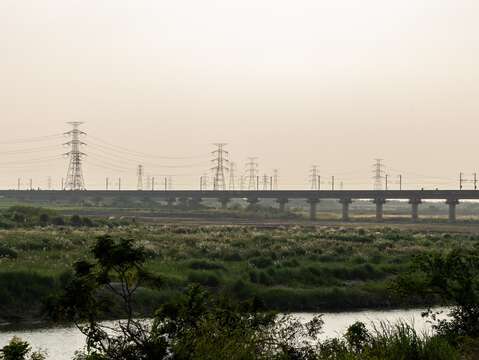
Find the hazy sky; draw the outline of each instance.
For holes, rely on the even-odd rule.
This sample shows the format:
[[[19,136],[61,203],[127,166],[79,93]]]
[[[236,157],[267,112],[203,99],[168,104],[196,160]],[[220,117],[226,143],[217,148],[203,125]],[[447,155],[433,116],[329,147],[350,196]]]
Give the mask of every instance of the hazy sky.
[[[67,149],[61,148],[62,136],[22,142],[18,140],[58,134],[68,129],[66,121],[85,121],[86,141],[85,178],[88,188],[103,187],[104,178],[122,176],[127,187],[135,187],[135,164],[144,162],[147,173],[154,175],[174,174],[175,187],[198,186],[198,177],[210,167],[208,156],[214,142],[226,142],[241,175],[248,155],[259,157],[261,175],[279,168],[281,185],[292,187],[306,186],[310,165],[318,164],[325,182],[332,174],[348,188],[372,187],[371,166],[375,157],[384,158],[392,179],[401,172],[409,187],[456,186],[457,173],[479,171],[477,139],[479,130],[479,0],[169,0],[0,0],[0,187],[16,187],[16,177],[33,178],[36,186],[46,187],[46,177],[51,176],[55,187],[66,172],[66,159],[55,158]],[[138,152],[115,151],[101,141]],[[158,157],[191,157],[187,159],[170,160]],[[159,158],[144,158],[140,153],[150,154]]]

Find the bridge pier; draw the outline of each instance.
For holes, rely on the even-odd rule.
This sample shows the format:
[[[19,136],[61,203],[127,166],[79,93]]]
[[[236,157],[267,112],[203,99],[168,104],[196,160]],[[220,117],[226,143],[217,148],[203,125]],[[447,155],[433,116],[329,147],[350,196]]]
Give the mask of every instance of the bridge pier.
[[[202,201],[202,198],[197,197],[193,197],[190,201],[190,206],[194,208],[195,208],[199,207]]]
[[[188,198],[184,197],[182,197],[178,199],[179,203],[180,206],[184,209],[186,209],[188,206]]]
[[[255,197],[250,197],[252,198],[247,198],[248,206],[248,207],[252,207],[258,204],[259,200],[259,199]]]
[[[279,211],[281,212],[285,212],[286,210],[286,206],[289,200],[286,198],[281,198],[276,200],[279,205]]]
[[[422,200],[420,199],[415,198],[409,200],[409,204],[411,204],[411,218],[413,222],[414,222],[418,221],[419,217],[418,209],[420,204],[422,203]]]
[[[167,200],[167,204],[168,208],[172,208],[176,201],[176,198],[168,198]]]
[[[448,217],[448,221],[452,223],[456,221],[456,207],[459,203],[459,200],[455,198],[450,198],[446,200],[446,203],[449,207]]]
[[[309,217],[311,221],[313,221],[317,219],[317,204],[319,203],[319,199],[308,199],[307,201],[310,205]]]
[[[375,203],[376,207],[376,220],[378,221],[382,221],[383,219],[384,212],[383,211],[383,205],[385,204],[386,200],[382,198],[375,198],[373,202]]]
[[[229,203],[231,199],[229,198],[224,197],[219,199],[218,199],[221,205],[222,210],[223,209],[227,209]]]
[[[349,213],[349,207],[352,202],[353,201],[349,198],[343,198],[338,201],[342,204],[342,221],[348,221],[350,220]]]

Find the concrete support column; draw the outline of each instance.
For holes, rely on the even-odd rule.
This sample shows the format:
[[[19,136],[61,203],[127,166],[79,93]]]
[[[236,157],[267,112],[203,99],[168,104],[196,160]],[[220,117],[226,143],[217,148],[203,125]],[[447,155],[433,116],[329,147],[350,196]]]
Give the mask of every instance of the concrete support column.
[[[202,199],[197,197],[190,199],[190,206],[194,208],[195,208],[199,207],[202,201]]]
[[[230,199],[228,198],[223,197],[223,198],[218,199],[221,204],[222,209],[227,209],[228,205],[230,201]]]
[[[254,197],[250,198],[247,199],[248,205],[250,207],[252,207],[256,205],[259,201],[259,199]]]
[[[419,206],[422,202],[421,199],[410,199],[409,202],[410,205],[411,203],[411,213],[412,221],[415,222],[418,220],[419,216],[418,210]]]
[[[319,200],[317,199],[308,199],[308,201],[306,201],[310,204],[310,208],[309,219],[313,221],[317,219],[317,205],[319,202]]]
[[[448,203],[449,209],[448,221],[452,223],[456,221],[456,207],[459,203],[458,199],[453,198],[445,200],[447,205]]]
[[[376,220],[378,221],[382,221],[383,219],[383,205],[385,204],[386,200],[382,198],[373,199],[376,206]]]
[[[338,201],[342,204],[342,221],[348,221],[350,220],[349,213],[349,206],[352,202],[353,201],[349,198],[343,198]]]
[[[176,198],[168,198],[167,201],[167,206],[170,208],[172,208],[176,201]]]
[[[280,212],[285,212],[286,208],[286,206],[289,200],[285,198],[279,198],[281,199],[277,199],[277,203],[279,204],[279,208]]]
[[[188,198],[184,197],[178,199],[179,201],[180,206],[185,209],[188,207]]]

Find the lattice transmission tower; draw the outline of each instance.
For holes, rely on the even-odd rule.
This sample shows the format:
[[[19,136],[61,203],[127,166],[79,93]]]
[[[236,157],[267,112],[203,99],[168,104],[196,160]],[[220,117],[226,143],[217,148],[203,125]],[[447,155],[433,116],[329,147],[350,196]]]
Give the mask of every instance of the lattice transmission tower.
[[[236,165],[234,162],[230,162],[229,177],[229,187],[228,185],[229,190],[235,190],[235,175]]]
[[[226,186],[225,173],[229,170],[227,164],[228,166],[228,152],[223,148],[228,144],[224,143],[215,143],[214,145],[218,148],[214,151],[212,153],[214,157],[211,161],[216,165],[212,169],[214,173],[214,179],[213,190],[226,190]]]
[[[144,168],[143,166],[144,165],[138,165],[137,172],[137,190],[142,191],[143,189]]]
[[[318,190],[320,189],[319,180],[319,176],[318,167],[317,165],[313,165],[311,168],[310,173],[310,178],[311,190]]]
[[[72,129],[64,134],[71,137],[71,140],[64,144],[66,146],[70,146],[71,150],[64,155],[69,157],[69,163],[67,175],[66,180],[64,187],[65,190],[78,191],[85,190],[85,187],[82,169],[82,159],[87,155],[81,151],[81,146],[87,145],[79,139],[87,134],[78,128],[84,122],[68,122],[72,127]]]
[[[257,188],[257,181],[258,167],[257,158],[253,157],[249,157],[246,165],[246,169],[248,182],[248,190],[260,190],[258,189]]]
[[[373,174],[374,186],[374,190],[383,190],[383,180],[385,172],[385,166],[382,161],[384,160],[382,159],[375,159],[375,163],[373,165]]]
[[[151,175],[147,174],[146,177],[146,189],[149,190],[153,190],[154,186],[154,180]]]
[[[209,177],[207,173],[204,173],[203,176],[201,176],[200,186],[201,190],[205,191],[209,189]]]
[[[278,190],[278,176],[279,178],[278,172],[279,174],[278,169],[274,169],[273,172],[273,190]]]
[[[269,179],[270,181],[270,177],[266,174],[264,174],[263,177],[262,181],[263,187],[263,189],[264,191],[269,190],[270,186]]]

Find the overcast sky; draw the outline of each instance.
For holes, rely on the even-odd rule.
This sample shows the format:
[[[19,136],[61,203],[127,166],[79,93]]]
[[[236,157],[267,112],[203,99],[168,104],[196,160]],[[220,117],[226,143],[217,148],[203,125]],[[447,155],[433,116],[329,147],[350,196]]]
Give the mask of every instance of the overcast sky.
[[[85,179],[88,188],[102,188],[106,176],[124,179],[125,186],[135,187],[135,165],[144,162],[146,173],[159,177],[173,173],[176,188],[198,186],[198,178],[210,167],[209,156],[213,142],[226,142],[241,175],[248,155],[258,157],[261,175],[279,168],[280,182],[284,187],[307,187],[309,167],[318,164],[325,184],[332,175],[347,188],[372,187],[371,171],[374,158],[383,158],[392,180],[401,172],[408,187],[454,187],[459,172],[472,173],[479,170],[477,139],[479,128],[479,2],[475,0],[169,0],[0,0],[0,187],[15,187],[19,176],[24,184],[32,177],[35,186],[45,187],[49,175],[55,187],[66,174],[67,159],[56,158],[64,152],[62,136],[42,138],[68,130],[67,121],[85,121]],[[160,157],[185,157],[174,160]]]

